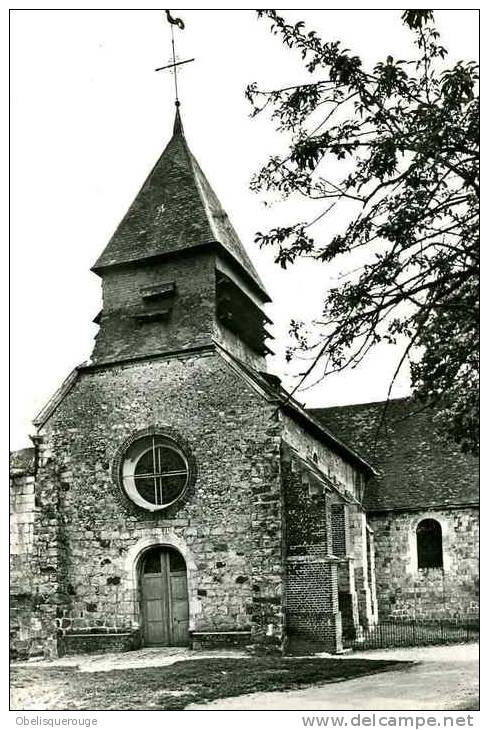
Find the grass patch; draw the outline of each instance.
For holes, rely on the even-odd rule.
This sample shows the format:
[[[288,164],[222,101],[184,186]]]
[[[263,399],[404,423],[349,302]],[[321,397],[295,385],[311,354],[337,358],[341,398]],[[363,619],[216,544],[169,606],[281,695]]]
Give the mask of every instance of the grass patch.
[[[74,667],[12,667],[11,682],[14,709],[91,710],[182,710],[192,702],[203,702],[260,691],[281,691],[321,683],[338,681],[403,667],[409,663],[396,661],[357,659],[251,657],[242,659],[230,658],[200,659],[180,661],[168,666],[81,673]]]

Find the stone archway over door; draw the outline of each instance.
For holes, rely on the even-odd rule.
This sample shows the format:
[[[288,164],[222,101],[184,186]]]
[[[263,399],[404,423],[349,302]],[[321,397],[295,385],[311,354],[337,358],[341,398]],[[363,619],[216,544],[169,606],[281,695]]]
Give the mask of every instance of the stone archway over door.
[[[164,546],[158,546],[152,548],[144,553],[141,560],[140,575],[140,589],[141,611],[143,622],[143,641],[146,646],[186,646],[189,641],[189,614],[186,565],[183,557],[176,549]]]

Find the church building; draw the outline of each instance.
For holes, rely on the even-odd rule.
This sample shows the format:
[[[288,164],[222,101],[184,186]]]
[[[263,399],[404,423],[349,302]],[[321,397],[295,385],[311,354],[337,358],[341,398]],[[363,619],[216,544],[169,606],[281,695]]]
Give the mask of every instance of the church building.
[[[187,143],[177,105],[172,137],[93,269],[102,282],[103,306],[95,321],[99,325],[91,360],[75,369],[35,419],[34,446],[11,455],[11,642],[13,657],[131,649],[142,646],[242,646],[257,651],[285,651],[296,641],[306,641],[323,650],[340,652],[346,631],[361,639],[383,618],[450,618],[477,613],[477,466],[474,459],[435,441],[427,412],[408,418],[411,400],[395,401],[388,413],[380,454],[372,454],[373,429],[380,404],[305,411],[284,389],[277,377],[267,372],[271,324],[263,308],[270,298],[245,249]]]

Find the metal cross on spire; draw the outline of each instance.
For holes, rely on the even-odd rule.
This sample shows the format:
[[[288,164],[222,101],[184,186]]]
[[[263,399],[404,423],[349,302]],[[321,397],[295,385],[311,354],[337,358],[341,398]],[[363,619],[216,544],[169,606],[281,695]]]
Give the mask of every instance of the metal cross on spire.
[[[165,10],[166,18],[170,24],[171,30],[172,56],[172,63],[154,70],[157,71],[172,69],[174,76],[175,98],[175,104],[178,108],[180,105],[178,94],[178,88],[177,67],[195,60],[194,58],[188,59],[181,61],[176,61],[174,30],[174,26],[177,26],[182,31],[185,27],[184,23],[181,19],[172,16],[169,10]]]

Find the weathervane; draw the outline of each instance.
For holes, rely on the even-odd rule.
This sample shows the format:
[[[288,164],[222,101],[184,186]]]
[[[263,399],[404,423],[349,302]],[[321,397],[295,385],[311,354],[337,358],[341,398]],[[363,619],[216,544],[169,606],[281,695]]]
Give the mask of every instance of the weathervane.
[[[175,104],[178,108],[180,104],[178,93],[177,67],[184,64],[194,61],[195,59],[193,58],[181,61],[176,61],[174,30],[174,26],[177,26],[182,31],[185,27],[184,22],[179,18],[174,18],[171,14],[169,10],[165,10],[166,17],[171,27],[172,57],[173,62],[165,66],[155,69],[155,71],[167,70],[168,69],[173,69],[175,92]]]

